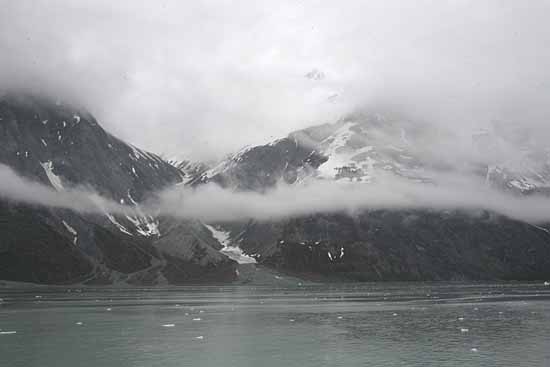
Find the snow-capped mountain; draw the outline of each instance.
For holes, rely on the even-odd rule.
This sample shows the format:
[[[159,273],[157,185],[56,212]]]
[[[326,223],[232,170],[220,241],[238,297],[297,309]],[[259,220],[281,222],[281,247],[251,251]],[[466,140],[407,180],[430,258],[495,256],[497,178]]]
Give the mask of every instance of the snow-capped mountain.
[[[172,185],[183,183],[187,177],[185,173],[156,156],[125,143],[103,130],[93,116],[86,111],[44,98],[11,94],[0,98],[0,163],[7,165],[26,178],[47,185],[59,191],[78,186],[90,189],[105,197],[134,208],[132,215],[116,215],[99,206],[96,215],[86,215],[67,210],[41,208],[0,200],[0,279],[48,283],[71,282],[107,283],[118,282],[155,284],[166,283],[200,282],[206,280],[232,280],[235,275],[235,263],[218,251],[221,247],[201,223],[189,221],[185,222],[144,214],[139,204],[154,192]]]
[[[133,208],[132,215],[118,215],[98,206],[97,214],[80,214],[73,211],[32,206],[0,198],[0,279],[49,283],[110,283],[151,284],[232,281],[237,277],[237,263],[258,263],[284,271],[315,278],[322,277],[362,280],[507,279],[541,279],[550,277],[550,232],[544,228],[483,211],[474,215],[457,211],[403,210],[366,211],[352,215],[341,213],[312,215],[260,222],[205,223],[179,220],[145,213],[140,204],[155,192],[176,185],[198,186],[212,181],[228,189],[263,192],[279,184],[300,185],[312,180],[354,181],[367,185],[376,181],[382,172],[421,182],[430,182],[430,173],[454,171],[476,175],[489,185],[523,194],[545,190],[550,176],[548,149],[526,136],[519,141],[502,126],[475,134],[472,138],[472,156],[460,160],[430,151],[428,142],[450,138],[444,131],[374,114],[356,114],[332,123],[300,130],[266,145],[247,147],[216,164],[204,164],[178,159],[169,161],[125,143],[103,130],[94,117],[84,110],[41,98],[8,94],[0,99],[0,163],[10,166],[20,175],[60,191],[77,186],[94,190],[102,196]],[[508,146],[521,144],[520,154]]]
[[[380,173],[391,174],[419,182],[431,182],[433,173],[448,173],[454,171],[484,179],[488,185],[525,194],[546,191],[550,188],[550,149],[543,144],[537,144],[520,132],[511,133],[497,124],[491,129],[477,131],[472,133],[468,155],[446,155],[429,148],[438,140],[442,146],[453,143],[453,133],[431,125],[414,123],[404,120],[387,118],[381,115],[358,113],[329,124],[315,126],[294,132],[287,137],[263,146],[248,147],[229,157],[208,170],[195,171],[200,179],[194,177],[193,182],[216,182],[222,185],[239,189],[262,190],[279,182],[294,183],[309,178],[368,183],[375,181]],[[523,137],[519,142],[517,136]]]
[[[320,165],[316,177],[325,179],[358,181],[368,183],[375,179],[376,171],[385,170],[404,177],[422,179],[424,165],[432,162],[422,162],[414,148],[419,144],[422,137],[418,128],[411,124],[397,121],[386,120],[379,115],[367,115],[359,114],[339,120],[335,123],[312,127],[291,134],[291,136],[299,141],[304,145],[312,147],[327,158],[326,162]]]
[[[230,233],[223,241],[238,247],[261,263],[287,271],[315,277],[322,276],[367,280],[391,279],[398,280],[421,279],[541,279],[549,275],[550,235],[547,229],[486,212],[475,216],[457,211],[403,210],[364,211],[354,216],[346,214],[320,214],[267,222],[249,221],[245,223],[217,223],[216,228]],[[452,136],[446,131],[397,119],[388,119],[376,114],[357,114],[338,121],[301,130],[266,145],[246,148],[193,179],[194,184],[213,182],[235,190],[252,190],[261,192],[279,183],[296,184],[310,180],[356,181],[367,185],[377,180],[381,172],[420,182],[431,182],[432,172],[455,172],[474,175],[489,184],[525,193],[546,187],[548,156],[531,147],[522,158],[520,165],[515,165],[502,154],[494,154],[495,160],[486,159],[485,152],[473,152],[480,145],[478,136],[472,136],[470,157],[457,162],[452,156],[432,153],[429,143],[439,140],[452,142]]]
[[[486,179],[487,183],[498,188],[524,194],[539,193],[550,193],[550,150],[547,146],[545,141],[539,142],[530,131],[518,130],[510,131],[510,127],[498,122],[494,122],[489,129],[480,130],[473,135],[473,145],[475,150],[487,158],[486,171]]]
[[[248,147],[231,156],[199,175],[199,182],[216,182],[224,186],[239,189],[262,190],[283,181],[291,184],[310,179],[317,179],[371,183],[382,170],[406,178],[420,181],[429,180],[429,171],[436,169],[445,169],[445,163],[439,159],[430,158],[428,154],[417,147],[422,146],[437,133],[433,129],[421,128],[414,124],[408,122],[388,120],[379,115],[356,114],[342,119],[334,123],[315,126],[291,133],[288,137],[276,140],[264,146]]]

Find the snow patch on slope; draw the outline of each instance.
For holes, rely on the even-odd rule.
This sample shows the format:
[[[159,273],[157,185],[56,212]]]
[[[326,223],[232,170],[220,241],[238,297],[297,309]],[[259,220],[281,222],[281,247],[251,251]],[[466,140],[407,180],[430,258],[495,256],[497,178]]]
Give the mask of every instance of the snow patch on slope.
[[[255,259],[243,253],[243,251],[239,247],[230,245],[230,232],[217,229],[213,225],[204,224],[207,229],[212,233],[212,236],[224,247],[219,251],[231,259],[235,261],[240,264],[245,264],[256,263]]]
[[[51,184],[57,191],[61,191],[65,189],[63,185],[60,177],[56,175],[53,171],[53,163],[50,161],[46,161],[48,162],[40,163],[44,170]]]
[[[128,198],[130,199],[131,203],[135,205],[136,216],[126,216],[127,219],[135,225],[137,232],[141,235],[146,237],[155,236],[160,236],[159,225],[159,221],[152,217],[143,213],[138,203],[134,199],[128,191]]]
[[[128,235],[133,236],[127,229],[116,220],[114,216],[108,213],[106,213],[106,215],[111,222],[112,223],[122,232]]]
[[[77,244],[78,238],[78,232],[66,222],[63,219],[62,223],[65,227],[69,233],[70,233],[74,236],[73,243],[75,245]]]
[[[321,144],[326,143],[328,139],[332,139],[332,141],[327,147],[323,153],[330,158],[318,168],[321,177],[326,178],[334,179],[336,174],[336,168],[346,165],[349,161],[348,157],[337,153],[337,149],[344,147],[349,139],[354,133],[349,129],[355,124],[352,122],[347,122],[328,138],[324,140]]]

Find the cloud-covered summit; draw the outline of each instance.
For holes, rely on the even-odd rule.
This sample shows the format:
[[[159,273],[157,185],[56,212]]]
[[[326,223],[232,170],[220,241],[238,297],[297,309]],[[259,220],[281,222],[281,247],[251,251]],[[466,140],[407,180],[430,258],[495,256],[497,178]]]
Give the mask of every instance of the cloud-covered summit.
[[[215,158],[248,144],[258,144],[311,124],[331,121],[357,108],[396,110],[413,120],[425,120],[446,126],[467,137],[477,128],[498,120],[536,129],[548,135],[550,78],[549,26],[546,19],[550,6],[546,1],[517,2],[500,0],[447,2],[443,1],[370,1],[324,2],[312,0],[298,1],[200,1],[191,3],[175,1],[112,1],[23,0],[1,1],[0,26],[0,80],[3,88],[17,87],[50,93],[60,98],[73,99],[89,108],[108,129],[124,139],[158,153],[185,155],[195,159]],[[303,77],[313,69],[324,76],[318,80]]]

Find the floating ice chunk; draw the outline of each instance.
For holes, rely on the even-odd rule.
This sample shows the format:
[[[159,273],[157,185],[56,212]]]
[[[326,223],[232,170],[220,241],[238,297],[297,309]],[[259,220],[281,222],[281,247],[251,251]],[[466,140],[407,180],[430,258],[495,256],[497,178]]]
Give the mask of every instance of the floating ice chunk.
[[[38,299],[43,297],[40,295],[37,295],[34,297]]]
[[[393,313],[393,316],[398,316],[398,314],[397,313]]]
[[[80,122],[81,118],[81,117],[77,115],[73,115],[73,118],[76,124],[78,124]]]
[[[83,325],[83,322],[76,322],[76,325],[80,325],[79,326]]]
[[[203,340],[204,338],[204,336],[198,336],[194,339]]]
[[[112,311],[112,308],[106,308],[106,311]]]
[[[337,319],[341,320],[342,318],[343,320],[343,316],[338,316]]]
[[[478,349],[476,348],[471,348],[471,352],[478,352]]]
[[[458,321],[464,321],[464,317],[460,317],[459,316]]]
[[[43,120],[42,123],[44,125],[46,125],[48,122],[47,118],[46,120]]]
[[[193,318],[193,321],[201,321],[201,318]]]
[[[42,144],[46,147],[48,146],[44,139],[41,139]]]
[[[0,331],[0,335],[8,335],[15,334],[18,332],[14,331]]]
[[[175,324],[164,324],[161,326],[168,328],[176,327],[175,326]]]
[[[204,310],[200,310],[199,313],[204,313]]]
[[[550,286],[550,282],[546,281],[544,282],[544,286]]]
[[[295,319],[291,319],[288,321],[292,322],[295,322]]]
[[[465,333],[469,332],[469,329],[468,328],[462,328],[459,330],[463,333]]]

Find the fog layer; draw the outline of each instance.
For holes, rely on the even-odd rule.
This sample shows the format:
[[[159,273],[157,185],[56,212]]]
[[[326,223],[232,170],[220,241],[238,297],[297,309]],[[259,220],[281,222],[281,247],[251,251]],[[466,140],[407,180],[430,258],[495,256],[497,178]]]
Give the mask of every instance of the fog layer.
[[[194,189],[177,186],[158,193],[154,200],[141,205],[140,212],[152,215],[164,215],[184,219],[199,219],[206,222],[254,219],[259,220],[271,220],[317,213],[330,213],[341,212],[352,214],[362,210],[399,209],[459,210],[475,214],[482,210],[486,210],[519,220],[535,223],[550,221],[550,198],[536,196],[512,196],[491,189],[480,182],[453,176],[437,176],[437,184],[414,183],[391,176],[384,176],[374,184],[343,183],[316,180],[303,185],[294,186],[282,185],[264,194],[253,192],[236,192],[211,184]],[[59,192],[43,185],[31,182],[18,176],[8,166],[0,165],[0,197],[20,203],[73,210],[78,212],[103,214],[107,213],[125,215],[134,214],[134,207],[121,205],[103,198],[92,192],[80,189]]]

